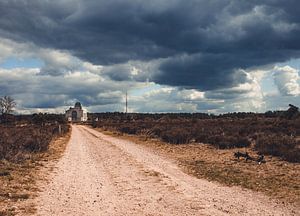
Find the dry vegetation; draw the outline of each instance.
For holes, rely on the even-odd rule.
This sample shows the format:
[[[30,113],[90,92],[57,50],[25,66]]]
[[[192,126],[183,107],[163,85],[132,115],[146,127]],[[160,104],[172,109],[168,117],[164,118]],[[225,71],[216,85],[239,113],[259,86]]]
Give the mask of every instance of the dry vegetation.
[[[113,113],[111,114],[108,113],[104,114],[93,114],[98,117],[99,121],[94,122],[93,126],[116,131],[127,134],[139,135],[143,135],[149,138],[157,138],[165,142],[173,144],[200,143],[207,143],[220,149],[224,149],[248,147],[252,147],[260,153],[263,154],[277,156],[289,162],[300,162],[300,142],[298,138],[300,135],[300,118],[290,120],[283,118],[275,117],[271,118],[258,114],[252,114],[225,116],[208,116],[196,114],[141,114],[129,114]]]
[[[254,190],[263,192],[271,196],[282,199],[282,200],[300,205],[300,188],[299,184],[300,180],[300,150],[299,146],[300,128],[300,118],[292,119],[288,119],[280,117],[278,115],[242,113],[238,114],[229,114],[221,116],[213,116],[197,114],[135,114],[108,113],[104,114],[93,114],[93,117],[97,116],[99,120],[97,122],[93,122],[93,126],[99,128],[99,130],[112,131],[116,134],[135,141],[154,149],[160,153],[177,160],[181,165],[185,171],[200,178],[206,178],[213,181],[217,181],[230,186],[240,186]],[[233,153],[238,151],[243,152],[248,152],[254,160],[236,159]],[[255,161],[261,154],[265,154],[266,163],[260,164]]]
[[[40,169],[44,166],[44,161],[52,161],[60,157],[66,145],[69,135],[69,127],[64,120],[62,116],[54,115],[46,115],[41,114],[30,116],[20,116],[16,117],[12,116],[6,117],[4,123],[0,124],[0,215],[14,215],[18,214],[25,215],[31,215],[35,211],[34,206],[31,202],[38,190],[36,183],[40,173]]]

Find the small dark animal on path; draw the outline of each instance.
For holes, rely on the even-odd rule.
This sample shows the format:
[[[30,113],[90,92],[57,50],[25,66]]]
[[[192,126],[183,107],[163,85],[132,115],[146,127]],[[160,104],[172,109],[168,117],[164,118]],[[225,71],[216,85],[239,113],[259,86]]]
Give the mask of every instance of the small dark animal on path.
[[[266,163],[265,159],[263,154],[260,154],[257,159],[254,158],[250,156],[248,152],[242,153],[244,152],[238,152],[240,151],[234,153],[234,157],[239,159],[241,158],[245,158],[246,161],[250,160],[253,161],[257,161],[258,163],[259,164]]]
[[[254,160],[253,159],[249,154],[248,152],[243,153],[238,151],[239,152],[235,152],[234,155],[234,157],[240,159],[240,157],[247,159],[246,160],[246,161],[250,160]]]
[[[257,161],[259,164],[263,163],[267,163],[266,162],[264,158],[264,156],[263,154],[259,155],[258,159],[257,160]]]

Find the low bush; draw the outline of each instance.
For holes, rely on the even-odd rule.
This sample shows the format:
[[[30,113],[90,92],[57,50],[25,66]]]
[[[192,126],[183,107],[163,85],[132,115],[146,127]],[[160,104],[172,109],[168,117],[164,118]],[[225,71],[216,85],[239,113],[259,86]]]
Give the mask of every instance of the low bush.
[[[33,153],[46,151],[48,149],[49,145],[53,138],[59,135],[58,131],[58,124],[54,124],[42,126],[33,124],[29,124],[24,126],[15,126],[11,125],[7,126],[0,125],[0,160],[3,159],[16,162],[24,160],[29,154]],[[61,125],[62,133],[66,133],[69,129],[69,126],[65,124],[66,125]]]
[[[265,134],[258,136],[258,137],[254,148],[262,154],[266,154],[269,155],[278,156],[290,162],[300,162],[300,148],[297,147],[300,145],[299,141],[298,144],[296,140],[294,137],[281,134],[282,135],[274,134]]]
[[[191,140],[191,135],[188,131],[184,130],[175,129],[171,129],[164,132],[161,136],[162,141],[164,141],[173,144],[180,144],[189,143]]]
[[[123,126],[119,128],[119,131],[123,133],[132,134],[136,134],[137,132],[137,128],[128,126]]]
[[[238,136],[228,136],[221,135],[213,137],[208,138],[207,143],[209,143],[221,149],[239,148],[246,147],[250,146],[251,142],[246,138]]]

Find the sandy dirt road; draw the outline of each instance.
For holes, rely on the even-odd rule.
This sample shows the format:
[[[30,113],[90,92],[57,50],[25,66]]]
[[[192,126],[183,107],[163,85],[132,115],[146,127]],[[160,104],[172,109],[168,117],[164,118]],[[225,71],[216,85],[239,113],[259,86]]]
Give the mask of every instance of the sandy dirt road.
[[[140,215],[268,215],[296,215],[296,210],[278,203],[263,195],[236,187],[227,187],[190,176],[182,172],[174,162],[157,155],[151,150],[128,141],[108,136],[85,126],[72,126],[72,135],[65,154],[57,164],[55,170],[50,176],[51,182],[44,186],[36,202],[38,207],[37,215]]]

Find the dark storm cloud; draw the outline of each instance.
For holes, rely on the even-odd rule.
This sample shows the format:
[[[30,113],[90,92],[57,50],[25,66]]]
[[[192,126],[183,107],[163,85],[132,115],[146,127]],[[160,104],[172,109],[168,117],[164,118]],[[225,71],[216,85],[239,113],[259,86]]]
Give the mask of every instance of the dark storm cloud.
[[[285,61],[288,56],[293,56],[293,54],[297,55],[295,52],[287,50],[287,51],[278,52],[266,50],[261,50],[259,51],[248,51],[233,53],[205,53],[179,56],[170,58],[162,62],[159,67],[160,73],[155,74],[153,80],[158,83],[167,85],[180,86],[187,88],[195,88],[205,90],[203,91],[224,88],[229,88],[237,85],[241,83],[245,83],[247,79],[246,73],[242,69],[246,69],[266,65],[275,62]]]
[[[246,89],[237,89],[239,90],[231,89],[224,89],[226,90],[221,90],[209,91],[205,92],[205,97],[211,99],[227,100],[234,99],[240,99],[243,94],[246,94],[250,91]]]
[[[172,58],[168,60],[160,65],[160,69],[161,73],[155,76],[154,81],[159,83],[172,85],[177,86],[182,86],[188,88],[191,86],[203,90],[209,90],[216,89],[224,87],[230,87],[235,84],[244,83],[246,80],[246,74],[242,72],[236,71],[234,73],[232,66],[236,59],[229,55],[215,54],[208,54],[202,55],[197,54],[197,55],[178,57]]]
[[[87,1],[75,0],[49,1],[35,0],[27,1],[1,0],[0,5],[0,36],[12,38],[16,40],[29,41],[43,47],[67,50],[78,57],[96,64],[109,65],[135,60],[148,61],[162,58],[162,64],[149,76],[149,80],[161,84],[208,90],[230,87],[246,81],[245,74],[237,69],[245,69],[283,61],[300,56],[300,28],[299,24],[300,18],[298,11],[300,4],[299,0],[255,0],[251,1],[241,0],[189,0],[156,0],[150,1],[134,0],[113,0],[107,1],[91,0]],[[114,73],[111,78],[118,80],[129,80],[129,73],[123,73],[117,74],[113,69]]]

